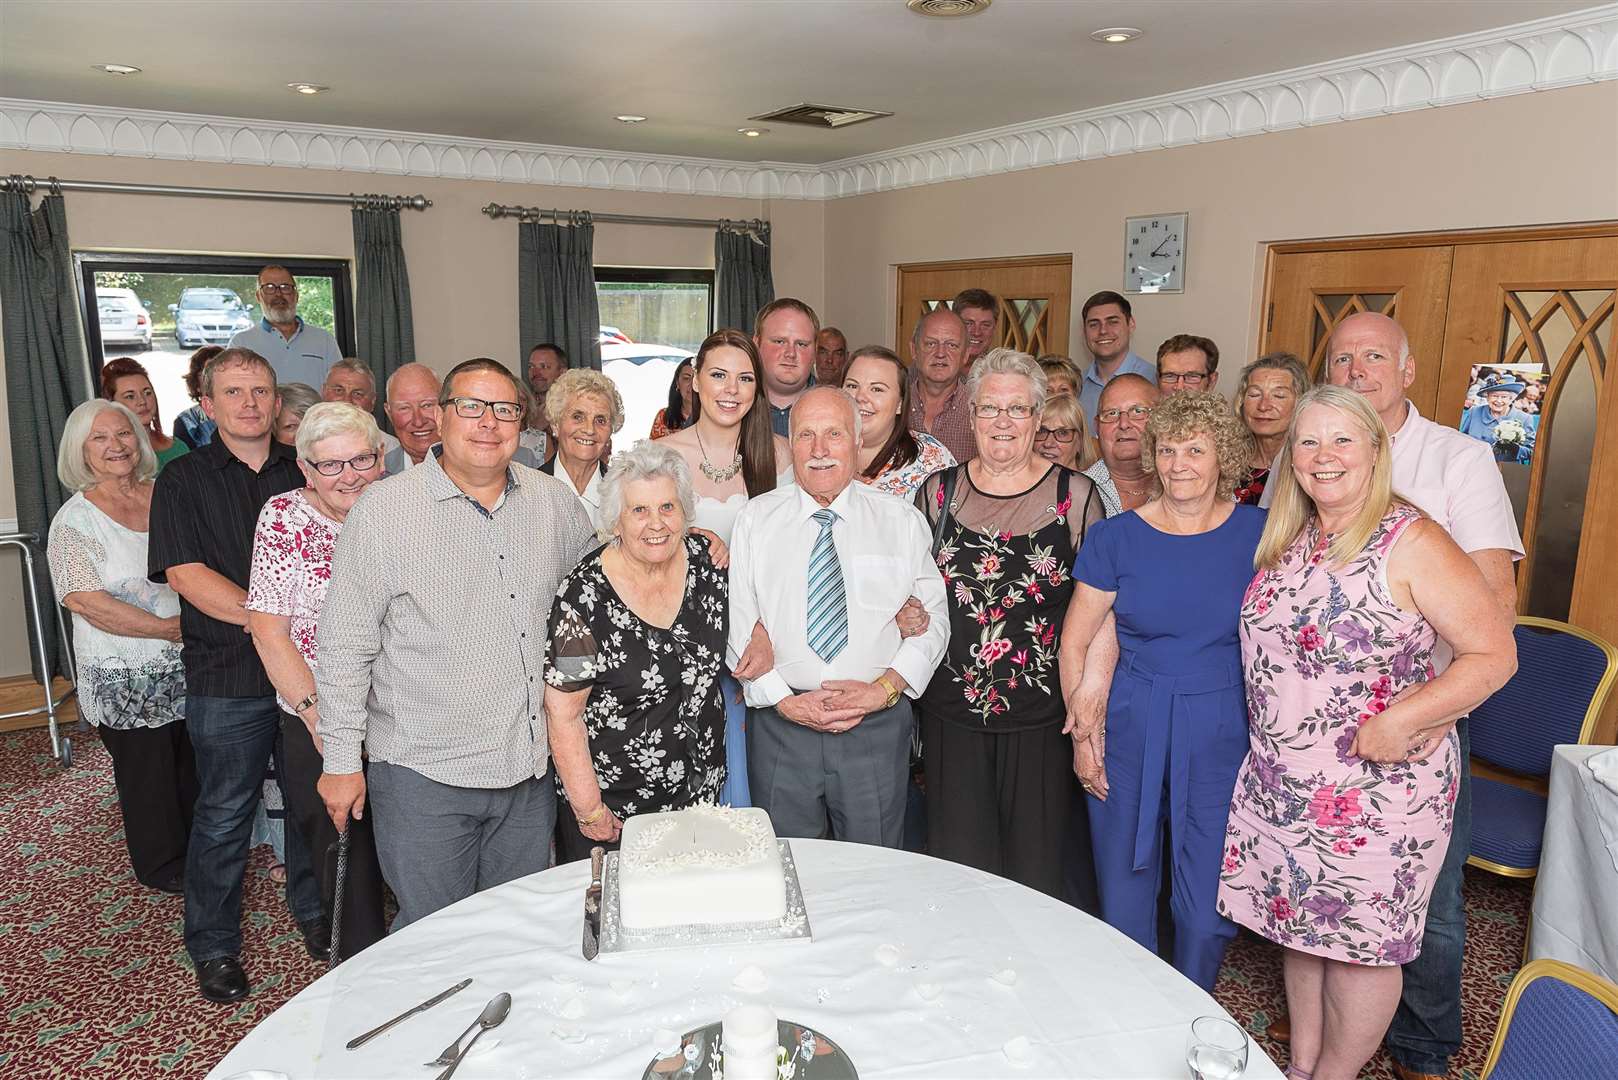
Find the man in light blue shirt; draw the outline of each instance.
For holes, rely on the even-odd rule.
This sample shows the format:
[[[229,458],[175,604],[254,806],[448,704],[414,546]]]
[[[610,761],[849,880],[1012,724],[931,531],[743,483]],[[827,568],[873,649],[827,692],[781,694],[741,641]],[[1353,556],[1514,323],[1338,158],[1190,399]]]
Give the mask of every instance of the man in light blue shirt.
[[[1118,293],[1109,290],[1096,293],[1085,302],[1081,314],[1087,347],[1094,361],[1082,376],[1079,399],[1093,433],[1101,392],[1112,378],[1125,373],[1139,375],[1156,385],[1157,369],[1131,350],[1130,345],[1135,326],[1129,301]]]
[[[275,373],[278,384],[301,382],[312,387],[324,386],[329,368],[344,357],[335,338],[326,330],[306,323],[297,314],[298,289],[294,278],[285,267],[273,264],[263,268],[258,276],[257,292],[263,316],[257,325],[239,332],[231,339],[230,347],[249,349],[268,359]]]

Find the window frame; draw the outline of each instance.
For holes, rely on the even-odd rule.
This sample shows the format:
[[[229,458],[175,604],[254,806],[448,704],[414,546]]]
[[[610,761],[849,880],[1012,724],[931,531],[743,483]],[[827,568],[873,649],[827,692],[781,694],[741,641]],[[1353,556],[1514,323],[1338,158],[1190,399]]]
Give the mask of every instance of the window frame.
[[[700,284],[707,288],[708,303],[706,336],[713,332],[716,312],[716,271],[711,268],[649,267],[598,265],[593,268],[595,284]]]

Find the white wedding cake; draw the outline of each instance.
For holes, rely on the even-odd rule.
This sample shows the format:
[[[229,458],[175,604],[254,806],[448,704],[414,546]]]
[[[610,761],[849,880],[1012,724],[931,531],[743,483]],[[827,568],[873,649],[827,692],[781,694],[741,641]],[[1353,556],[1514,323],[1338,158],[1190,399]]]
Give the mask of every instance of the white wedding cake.
[[[781,920],[786,912],[786,893],[782,861],[769,815],[758,807],[737,809],[704,805],[678,811],[633,816],[623,825],[618,863],[619,904],[621,924],[630,931],[689,925],[759,924]]]

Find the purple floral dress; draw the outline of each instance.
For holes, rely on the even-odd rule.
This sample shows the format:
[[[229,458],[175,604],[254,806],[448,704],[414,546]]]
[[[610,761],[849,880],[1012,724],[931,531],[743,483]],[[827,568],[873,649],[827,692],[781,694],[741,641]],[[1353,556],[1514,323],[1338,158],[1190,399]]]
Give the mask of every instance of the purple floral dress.
[[[1396,503],[1359,556],[1340,568],[1323,561],[1326,541],[1312,522],[1275,568],[1256,575],[1243,601],[1241,635],[1250,721],[1250,748],[1239,776],[1228,823],[1218,900],[1219,913],[1286,947],[1346,962],[1373,965],[1402,965],[1419,954],[1429,895],[1448,846],[1459,779],[1458,741],[1453,731],[1426,760],[1389,765],[1368,762],[1348,752],[1358,728],[1406,688],[1432,678],[1435,631],[1425,619],[1394,604],[1386,580],[1387,555],[1420,512]]]

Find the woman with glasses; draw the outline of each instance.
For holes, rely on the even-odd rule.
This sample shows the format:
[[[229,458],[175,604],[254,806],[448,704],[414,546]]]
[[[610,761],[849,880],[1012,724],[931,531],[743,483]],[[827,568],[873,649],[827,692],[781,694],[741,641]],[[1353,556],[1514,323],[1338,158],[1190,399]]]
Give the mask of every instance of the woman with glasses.
[[[338,834],[315,787],[322,771],[322,750],[318,736],[319,704],[315,691],[316,627],[331,574],[332,557],[347,514],[368,486],[383,475],[380,432],[372,416],[347,403],[325,402],[309,406],[298,427],[296,447],[306,486],[269,499],[260,512],[255,533],[247,599],[248,629],[281,705],[285,776],[280,777],[291,826],[301,831],[318,871]],[[351,821],[349,871],[340,940],[348,956],[383,936],[381,877],[369,816]],[[329,925],[332,917],[330,883],[323,872],[322,907]]]
[[[1086,429],[1082,406],[1074,394],[1065,394],[1048,398],[1045,408],[1041,415],[1035,438],[1035,448],[1039,456],[1076,472],[1082,472],[1095,463],[1098,459]]]
[[[612,435],[622,428],[624,410],[621,396],[611,379],[597,371],[586,369],[568,369],[552,382],[545,396],[544,407],[555,436],[556,454],[540,469],[567,484],[583,504],[593,527],[601,529],[601,481],[608,469],[605,457]]]
[[[1251,437],[1247,476],[1236,492],[1238,501],[1250,505],[1258,505],[1269,480],[1272,466],[1281,453],[1297,402],[1309,390],[1309,377],[1301,362],[1292,353],[1278,352],[1264,355],[1243,368],[1236,390],[1235,401],[1238,412]]]
[[[955,458],[943,444],[925,432],[911,431],[904,419],[910,408],[910,382],[896,353],[880,346],[867,346],[856,350],[848,363],[841,386],[853,399],[861,422],[857,480],[904,499],[912,499],[917,488],[932,474],[956,464]]]
[[[1114,618],[1118,651],[1109,694],[1098,700],[1083,692],[1071,699],[1069,728],[1076,742],[1076,766],[1088,797],[1088,815],[1103,919],[1149,950],[1155,951],[1165,840],[1171,845],[1170,907],[1174,929],[1173,962],[1178,971],[1210,991],[1235,928],[1215,907],[1226,822],[1236,777],[1248,745],[1239,630],[1240,611],[1266,515],[1256,508],[1234,504],[1233,492],[1246,467],[1247,435],[1221,394],[1191,391],[1167,396],[1152,409],[1143,432],[1141,460],[1153,472],[1159,493],[1144,505],[1098,524],[1072,571],[1077,583],[1063,630],[1062,663],[1067,677],[1092,686],[1094,657],[1080,647]]]
[[[916,501],[936,530],[935,556],[949,589],[951,636],[946,658],[917,703],[923,737],[929,853],[1000,875],[1058,897],[1063,891],[1062,853],[1071,809],[1073,746],[1063,732],[1065,708],[1058,660],[1062,614],[1072,592],[1071,566],[1090,526],[1102,518],[1101,500],[1090,480],[1035,453],[1035,436],[1046,407],[1046,374],[1030,355],[997,347],[975,363],[964,385],[979,454],[972,461],[937,474],[924,483]]]

